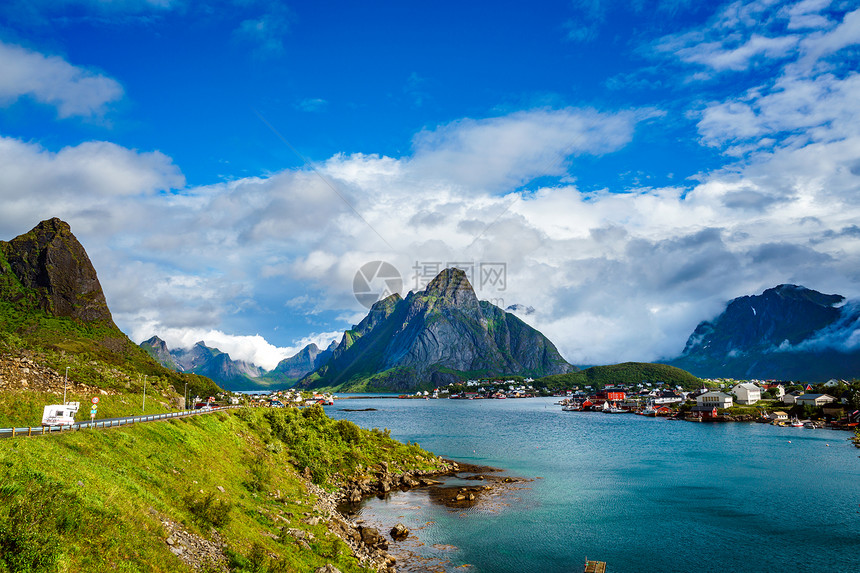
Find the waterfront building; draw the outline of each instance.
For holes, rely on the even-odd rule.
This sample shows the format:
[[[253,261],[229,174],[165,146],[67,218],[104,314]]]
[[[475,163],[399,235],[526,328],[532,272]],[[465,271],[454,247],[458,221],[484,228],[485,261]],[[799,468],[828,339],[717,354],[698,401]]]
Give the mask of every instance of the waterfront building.
[[[836,401],[836,398],[827,394],[804,394],[804,395],[797,397],[795,403],[802,405],[822,406],[829,403]]]
[[[696,398],[697,406],[707,406],[719,408],[729,408],[733,406],[733,399],[732,395],[723,392],[711,391],[700,395]]]

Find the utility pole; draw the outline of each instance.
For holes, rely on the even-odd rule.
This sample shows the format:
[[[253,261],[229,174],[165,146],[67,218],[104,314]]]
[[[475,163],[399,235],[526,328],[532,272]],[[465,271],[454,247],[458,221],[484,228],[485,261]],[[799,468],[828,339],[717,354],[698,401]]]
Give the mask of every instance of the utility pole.
[[[67,402],[66,401],[66,391],[68,379],[68,372],[70,367],[68,366],[67,365],[66,370],[64,384],[64,389],[63,402],[64,406]]]
[[[146,385],[147,375],[144,376],[144,381],[143,400],[143,408],[142,412],[145,413],[145,409],[146,391]]]

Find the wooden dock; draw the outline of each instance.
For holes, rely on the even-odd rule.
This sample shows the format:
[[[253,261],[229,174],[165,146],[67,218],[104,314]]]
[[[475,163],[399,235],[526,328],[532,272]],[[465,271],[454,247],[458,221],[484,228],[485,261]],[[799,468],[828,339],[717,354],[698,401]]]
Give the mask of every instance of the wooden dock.
[[[585,564],[584,573],[606,573],[606,563],[599,561],[592,561],[586,560]]]

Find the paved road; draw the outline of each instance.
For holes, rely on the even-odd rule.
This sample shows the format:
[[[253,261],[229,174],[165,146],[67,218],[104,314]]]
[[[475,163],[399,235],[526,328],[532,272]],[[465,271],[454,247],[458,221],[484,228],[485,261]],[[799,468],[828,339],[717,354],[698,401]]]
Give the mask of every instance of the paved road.
[[[51,433],[55,433],[92,428],[103,428],[116,427],[145,422],[197,415],[201,415],[239,407],[242,406],[228,406],[210,410],[190,410],[160,414],[100,419],[92,421],[83,421],[64,427],[56,426],[44,428],[40,427],[32,427],[0,428],[0,438],[9,438],[15,436],[36,436]]]

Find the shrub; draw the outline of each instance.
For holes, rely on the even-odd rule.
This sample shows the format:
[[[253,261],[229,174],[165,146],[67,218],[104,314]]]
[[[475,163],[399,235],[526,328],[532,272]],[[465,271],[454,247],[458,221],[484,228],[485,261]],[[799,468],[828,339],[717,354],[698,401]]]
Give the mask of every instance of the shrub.
[[[228,524],[231,518],[230,513],[232,509],[232,503],[228,501],[216,500],[214,493],[211,492],[200,497],[190,493],[183,497],[188,509],[192,514],[202,525],[218,527],[222,527]]]
[[[272,476],[271,471],[266,463],[266,456],[262,453],[248,459],[247,463],[249,470],[249,479],[242,484],[251,492],[260,492],[264,491],[271,480]]]
[[[345,442],[353,444],[361,443],[361,429],[355,424],[348,420],[340,420],[335,423],[336,429]]]

